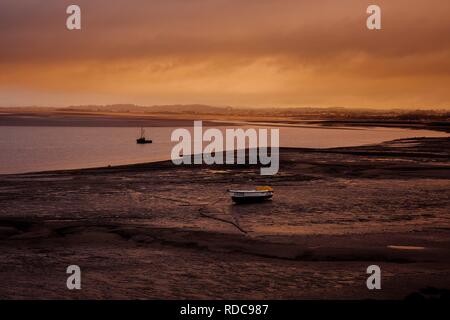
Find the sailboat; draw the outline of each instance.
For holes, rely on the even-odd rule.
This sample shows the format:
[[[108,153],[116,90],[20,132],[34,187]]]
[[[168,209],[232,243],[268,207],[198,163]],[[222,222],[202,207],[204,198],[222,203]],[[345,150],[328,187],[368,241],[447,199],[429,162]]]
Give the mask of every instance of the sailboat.
[[[141,134],[140,138],[136,139],[136,143],[139,144],[148,144],[152,143],[152,140],[147,140],[145,137],[145,132],[144,128],[141,127]]]

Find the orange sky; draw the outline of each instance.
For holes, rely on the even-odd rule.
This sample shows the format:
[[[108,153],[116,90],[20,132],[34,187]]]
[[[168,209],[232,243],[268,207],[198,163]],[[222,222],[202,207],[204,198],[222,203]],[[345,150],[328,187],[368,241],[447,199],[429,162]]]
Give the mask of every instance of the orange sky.
[[[390,108],[450,108],[450,0],[319,0],[313,1],[291,0],[73,0],[0,0],[0,105],[50,105],[132,103],[144,105],[198,103],[216,105],[257,106],[327,106]],[[82,31],[68,31],[65,26],[66,7],[70,4],[79,4],[82,10]],[[382,9],[382,31],[369,31],[366,27],[366,9],[369,4],[378,4]]]

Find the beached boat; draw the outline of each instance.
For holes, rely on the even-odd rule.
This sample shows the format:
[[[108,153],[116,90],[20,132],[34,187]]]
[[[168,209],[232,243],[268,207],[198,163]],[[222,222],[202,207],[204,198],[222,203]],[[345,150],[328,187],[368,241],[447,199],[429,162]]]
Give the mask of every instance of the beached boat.
[[[136,143],[139,144],[148,144],[152,143],[152,140],[147,140],[145,137],[145,131],[142,127],[141,130],[141,134],[140,138],[136,139]]]
[[[249,203],[265,201],[271,199],[273,195],[273,189],[268,186],[263,186],[259,187],[256,187],[255,190],[228,190],[229,194],[230,194],[233,201],[237,203]]]

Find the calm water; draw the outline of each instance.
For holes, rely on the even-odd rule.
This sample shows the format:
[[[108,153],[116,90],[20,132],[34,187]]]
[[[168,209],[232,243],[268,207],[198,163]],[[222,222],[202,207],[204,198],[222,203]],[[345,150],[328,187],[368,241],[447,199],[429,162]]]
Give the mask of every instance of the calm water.
[[[136,145],[135,140],[139,134],[139,128],[104,127],[15,127],[1,126],[0,131],[0,173],[18,173],[62,169],[72,169],[157,161],[170,159],[170,151],[175,144],[170,141],[171,132],[176,128],[166,127],[154,127],[148,130],[147,138],[153,139],[153,144],[143,145]],[[280,143],[282,147],[300,147],[321,148],[351,146],[378,143],[399,138],[418,137],[434,137],[449,136],[444,133],[425,130],[414,130],[390,128],[326,128],[316,127],[306,128],[280,127]]]

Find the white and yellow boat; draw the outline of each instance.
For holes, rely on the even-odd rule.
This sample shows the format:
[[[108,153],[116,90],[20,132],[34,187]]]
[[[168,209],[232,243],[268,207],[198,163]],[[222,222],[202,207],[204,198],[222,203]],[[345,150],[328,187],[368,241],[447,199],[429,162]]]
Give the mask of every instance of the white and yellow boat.
[[[233,201],[237,203],[244,203],[259,202],[269,200],[273,197],[273,189],[268,186],[259,186],[252,190],[228,190],[229,194],[230,194]]]

